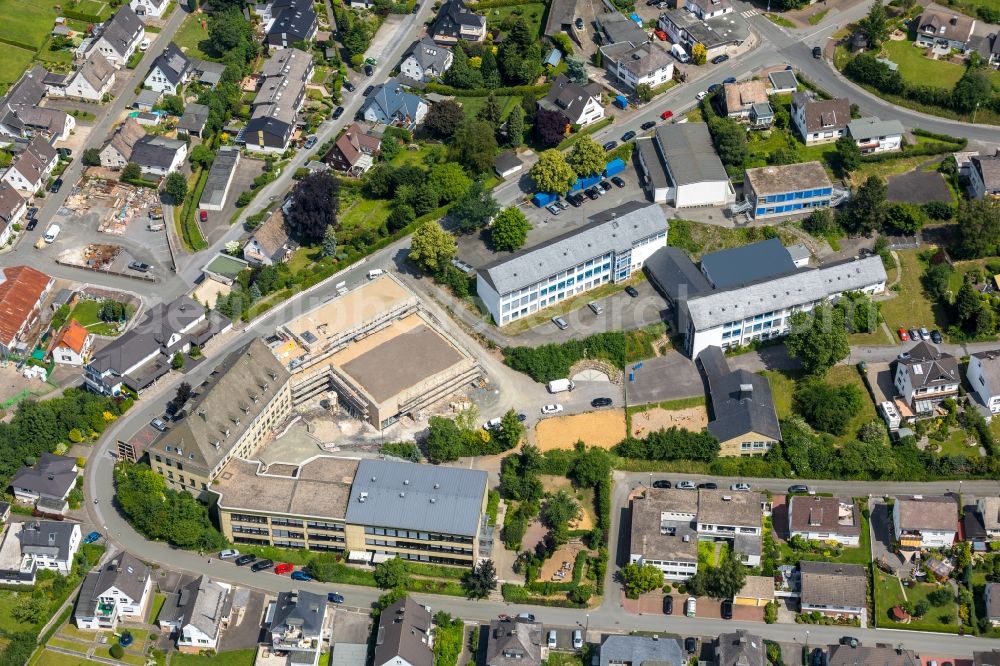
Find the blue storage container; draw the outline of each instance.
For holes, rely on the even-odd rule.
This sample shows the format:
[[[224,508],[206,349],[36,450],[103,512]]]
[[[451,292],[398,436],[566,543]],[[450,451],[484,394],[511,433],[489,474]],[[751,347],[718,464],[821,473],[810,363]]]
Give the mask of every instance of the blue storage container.
[[[558,195],[555,193],[538,192],[533,196],[532,201],[537,207],[541,208],[548,205],[558,199]]]
[[[617,95],[613,103],[616,106],[621,109],[627,109],[628,105],[628,101],[626,97],[622,95]]]
[[[626,166],[624,161],[621,159],[616,159],[608,162],[604,171],[604,177],[612,177],[624,171]]]

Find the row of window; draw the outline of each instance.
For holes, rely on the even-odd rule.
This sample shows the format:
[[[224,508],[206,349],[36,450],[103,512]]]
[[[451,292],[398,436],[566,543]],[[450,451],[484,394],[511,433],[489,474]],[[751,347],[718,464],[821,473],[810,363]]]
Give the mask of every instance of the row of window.
[[[463,554],[472,556],[473,550],[470,548],[466,548],[446,546],[442,546],[435,544],[428,544],[405,542],[400,542],[392,540],[374,539],[365,539],[366,546],[379,546],[409,550],[449,553]]]
[[[753,441],[751,442],[741,442],[741,450],[750,450],[767,449],[771,443],[763,441]]]
[[[830,203],[829,199],[817,201],[789,204],[771,207],[756,207],[756,216],[777,214],[815,208],[829,207]]]
[[[824,196],[830,196],[832,193],[832,187],[798,191],[790,193],[785,193],[758,197],[758,203],[772,203],[789,201]]]
[[[434,533],[422,532],[417,531],[369,526],[365,528],[365,534],[377,536],[385,536],[426,541],[442,541],[471,544],[473,541],[472,537]]]
[[[787,320],[780,319],[759,323],[749,326],[742,330],[742,335],[751,335],[756,332],[767,331],[773,328],[781,328]],[[730,331],[724,331],[722,337],[724,340],[730,338],[739,338],[741,335],[741,331],[738,329]]]
[[[612,253],[608,253],[602,257],[590,259],[571,268],[559,272],[541,280],[534,284],[511,292],[502,296],[506,299],[515,299],[521,296],[525,296],[534,291],[541,285],[549,286],[548,283],[562,280],[570,276],[575,276],[585,269],[594,267],[603,262],[611,261]]]

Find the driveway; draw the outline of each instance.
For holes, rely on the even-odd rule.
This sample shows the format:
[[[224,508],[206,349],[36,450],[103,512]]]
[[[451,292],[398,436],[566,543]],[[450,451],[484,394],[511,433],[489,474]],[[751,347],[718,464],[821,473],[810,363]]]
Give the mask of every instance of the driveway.
[[[677,351],[670,351],[666,355],[643,361],[639,369],[635,369],[636,364],[630,365],[626,379],[627,404],[636,405],[649,404],[678,399],[704,395],[705,390],[701,375],[691,360]]]
[[[904,563],[901,557],[892,551],[892,530],[888,507],[883,501],[879,500],[873,503],[870,520],[873,540],[873,561],[878,562],[884,557],[886,562],[896,571],[902,568]]]
[[[261,638],[261,625],[266,601],[264,593],[243,588],[235,590],[235,595],[245,597],[245,609],[237,624],[232,624],[223,632],[219,651],[241,650],[255,647]]]

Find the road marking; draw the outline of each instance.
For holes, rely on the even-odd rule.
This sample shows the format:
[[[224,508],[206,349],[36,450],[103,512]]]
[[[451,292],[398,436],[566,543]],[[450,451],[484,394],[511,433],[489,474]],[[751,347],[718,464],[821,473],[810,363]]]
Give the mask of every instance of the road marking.
[[[740,15],[745,18],[750,18],[754,16],[761,14],[757,9],[750,9],[748,10],[742,11]]]

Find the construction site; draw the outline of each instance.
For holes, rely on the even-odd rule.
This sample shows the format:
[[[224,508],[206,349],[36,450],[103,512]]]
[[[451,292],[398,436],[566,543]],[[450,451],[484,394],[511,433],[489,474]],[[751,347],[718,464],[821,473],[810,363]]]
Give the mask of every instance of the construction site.
[[[60,213],[83,215],[91,213],[97,216],[97,232],[121,236],[125,234],[131,224],[137,221],[144,226],[164,220],[157,190],[138,187],[102,177],[85,177],[74,191],[67,199]]]

